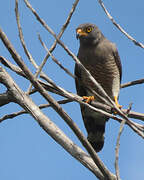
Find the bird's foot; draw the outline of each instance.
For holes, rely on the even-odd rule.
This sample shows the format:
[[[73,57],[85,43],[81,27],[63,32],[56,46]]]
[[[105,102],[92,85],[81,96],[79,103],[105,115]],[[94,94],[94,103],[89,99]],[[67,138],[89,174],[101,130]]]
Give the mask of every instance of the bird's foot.
[[[119,105],[117,97],[118,96],[114,96],[114,100],[117,107],[120,109],[122,108],[122,105]]]
[[[87,103],[89,103],[95,99],[94,96],[83,96],[83,100]]]
[[[117,107],[117,108],[121,109],[122,107],[122,105],[119,105],[118,101],[117,96],[114,96],[114,101]],[[114,109],[113,112],[116,116],[117,114],[117,113]]]

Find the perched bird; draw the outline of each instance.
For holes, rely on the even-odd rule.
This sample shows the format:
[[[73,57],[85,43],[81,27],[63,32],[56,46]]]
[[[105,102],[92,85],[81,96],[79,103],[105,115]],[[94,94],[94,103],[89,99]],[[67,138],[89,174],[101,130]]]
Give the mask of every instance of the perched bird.
[[[84,24],[80,24],[76,30],[77,37],[80,41],[80,45],[78,53],[78,58],[84,66],[91,74],[96,81],[102,86],[105,91],[109,96],[116,104],[120,109],[120,105],[118,103],[118,98],[119,94],[122,70],[120,59],[116,46],[111,42],[107,39],[104,36],[96,25],[89,23]],[[105,125],[107,120],[110,118],[100,113],[95,112],[84,105],[80,105],[83,119],[85,127],[88,133],[88,140],[94,148],[97,153],[103,148],[104,142]],[[97,102],[103,102],[90,91],[92,90],[96,90],[96,88],[80,65],[77,64],[75,65],[76,87],[78,95],[83,96],[84,99],[87,99],[87,103],[92,98]]]

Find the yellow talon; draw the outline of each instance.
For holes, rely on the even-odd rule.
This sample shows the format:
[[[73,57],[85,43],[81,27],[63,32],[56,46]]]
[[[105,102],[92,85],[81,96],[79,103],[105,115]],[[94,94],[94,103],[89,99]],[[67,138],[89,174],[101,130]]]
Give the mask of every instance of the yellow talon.
[[[122,107],[123,106],[119,105],[118,101],[117,96],[114,96],[114,100],[116,105],[120,110]]]
[[[94,100],[94,96],[83,96],[83,100],[87,100],[84,102],[89,103]]]

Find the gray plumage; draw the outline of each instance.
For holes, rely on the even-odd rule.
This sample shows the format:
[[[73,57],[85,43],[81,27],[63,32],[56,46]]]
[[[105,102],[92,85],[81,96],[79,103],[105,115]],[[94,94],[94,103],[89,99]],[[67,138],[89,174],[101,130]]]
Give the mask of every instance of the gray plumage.
[[[120,59],[116,46],[113,43],[106,39],[97,26],[89,23],[81,24],[76,30],[77,34],[77,38],[79,38],[80,42],[80,47],[78,53],[78,57],[81,62],[85,67],[103,88],[113,101],[118,98],[119,94],[120,86],[122,71]],[[104,142],[105,123],[109,118],[99,113],[93,111],[83,105],[80,105],[83,119],[86,129],[88,133],[88,139],[94,149],[98,152],[103,148]],[[95,90],[95,86],[89,79],[86,74],[77,63],[75,66],[76,83],[76,87],[78,95],[83,96],[92,96],[93,94],[89,89]],[[96,96],[94,101],[101,102]]]

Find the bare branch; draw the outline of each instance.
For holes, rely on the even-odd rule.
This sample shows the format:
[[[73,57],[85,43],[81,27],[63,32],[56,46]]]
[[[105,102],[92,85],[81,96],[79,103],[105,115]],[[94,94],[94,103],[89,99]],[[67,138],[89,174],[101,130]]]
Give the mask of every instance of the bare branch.
[[[79,1],[80,0],[75,0],[75,1],[69,14],[66,21],[62,27],[60,32],[57,37],[58,37],[59,40],[60,38],[63,34],[68,25],[73,14]],[[57,39],[51,47],[48,53],[39,67],[36,72],[35,77],[39,77],[38,76],[42,70],[42,69],[45,64],[47,60],[50,55],[50,54],[55,48],[57,43]],[[28,90],[28,94],[30,92],[31,86],[30,86]]]
[[[18,9],[18,0],[16,0],[15,3],[15,11],[17,24],[19,33],[20,40],[25,52],[25,53],[30,61],[34,66],[36,69],[39,69],[39,68],[32,56],[29,52],[26,46],[23,35],[22,30],[20,23],[20,21]],[[27,92],[29,94],[31,90],[32,86],[32,84],[30,84],[30,85]],[[38,74],[40,74],[36,72],[35,77],[38,77]],[[42,69],[41,67],[39,71],[39,73]],[[45,60],[44,63],[46,62]]]
[[[130,111],[128,115],[128,117],[141,120],[144,121],[144,113],[134,112],[135,111]]]
[[[28,112],[33,116],[33,117],[46,132],[56,141],[69,153],[81,163],[91,171],[99,178],[103,180],[105,179],[90,157],[75,144],[53,123],[50,119],[43,114],[40,110],[26,94],[19,88],[13,80],[8,74],[1,66],[0,68],[0,82],[4,84],[7,88],[11,90],[11,94],[15,99],[16,102]]]
[[[44,48],[51,57],[54,62],[63,70],[69,75],[73,78],[75,79],[75,76],[66,68],[56,59],[48,49],[42,40],[40,36],[40,34],[38,34],[38,37],[40,42]]]
[[[0,61],[2,64],[10,69],[15,72],[19,75],[26,78],[26,76],[22,70],[17,66],[13,64],[5,58],[1,56],[0,57]]]
[[[144,79],[139,79],[137,80],[125,83],[121,85],[121,88],[123,88],[136,85],[144,83]]]
[[[15,3],[15,8],[16,20],[18,28],[20,41],[24,50],[25,53],[30,61],[34,66],[36,68],[38,68],[37,63],[36,65],[35,61],[32,56],[28,50],[26,46],[26,43],[25,43],[23,34],[22,29],[20,23],[19,15],[18,8],[18,0],[16,0]]]
[[[112,17],[108,11],[105,7],[103,2],[101,1],[103,0],[98,0],[99,3],[108,17],[117,28],[129,39],[136,45],[142,48],[144,48],[144,45],[141,43],[137,41],[131,36],[118,24],[116,22],[113,17]]]
[[[9,61],[5,58],[1,56],[0,57],[0,61],[3,65],[7,67],[18,74],[19,75],[27,79],[28,79],[27,77],[21,69],[22,68],[17,67],[19,66],[14,65]],[[58,90],[53,87],[51,86],[53,85],[44,82],[38,79],[38,81],[45,89],[49,91],[60,95],[63,96],[59,91],[58,93]],[[34,89],[29,93],[31,94],[37,92],[37,91],[38,90]],[[47,76],[43,73],[41,73],[41,74]]]
[[[6,115],[1,118],[0,119],[0,123],[5,120],[7,119],[11,119],[16,117],[17,116],[24,114],[27,114],[28,112],[24,110],[23,110],[9,114]],[[58,101],[59,104],[65,104],[71,102],[72,102],[72,101],[68,99],[66,99]],[[49,104],[42,104],[38,107],[41,109],[49,107],[51,107],[51,105]]]
[[[123,119],[120,125],[120,127],[117,139],[115,151],[115,164],[116,176],[117,180],[120,180],[120,176],[118,163],[119,155],[120,141],[120,137],[122,133],[124,126],[126,122],[126,119]],[[132,102],[129,106],[129,108],[127,110],[126,115],[128,115],[131,109],[132,105]]]

